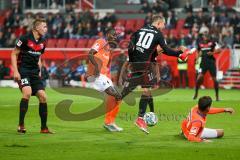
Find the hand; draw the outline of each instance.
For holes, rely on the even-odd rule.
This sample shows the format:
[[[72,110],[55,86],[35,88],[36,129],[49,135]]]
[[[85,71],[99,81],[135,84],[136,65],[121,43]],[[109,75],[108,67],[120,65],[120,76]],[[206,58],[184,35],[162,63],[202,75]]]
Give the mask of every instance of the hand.
[[[209,57],[210,56],[214,55],[214,52],[209,52],[207,53]]]
[[[224,108],[225,112],[227,112],[231,114],[234,114],[235,112],[236,111],[232,108]]]
[[[212,140],[204,139],[203,138],[203,142],[208,143],[214,142]]]
[[[100,74],[100,70],[99,72],[98,68],[95,68],[95,77],[98,77]]]
[[[120,86],[123,85],[123,81],[122,77],[119,77],[118,83]]]
[[[180,46],[179,49],[183,52],[185,52],[187,49],[188,48],[184,46]]]
[[[13,75],[14,81],[18,81],[22,78],[21,77],[18,71],[14,72],[14,77]]]

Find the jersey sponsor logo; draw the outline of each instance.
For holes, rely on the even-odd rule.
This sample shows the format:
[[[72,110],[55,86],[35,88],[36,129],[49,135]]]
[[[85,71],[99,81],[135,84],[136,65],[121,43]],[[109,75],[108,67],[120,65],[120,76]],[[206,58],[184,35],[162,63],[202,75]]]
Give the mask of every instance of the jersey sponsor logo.
[[[21,39],[20,41],[19,39],[16,45],[19,47],[21,47],[22,43]]]
[[[33,55],[41,55],[41,52],[37,51],[29,51],[27,52]]]
[[[33,50],[35,51],[39,51],[43,49],[44,48],[44,44],[43,43],[39,44],[37,44],[34,42],[30,40],[28,40],[27,46]]]
[[[189,134],[196,135],[197,135],[198,131],[198,127],[192,127]]]

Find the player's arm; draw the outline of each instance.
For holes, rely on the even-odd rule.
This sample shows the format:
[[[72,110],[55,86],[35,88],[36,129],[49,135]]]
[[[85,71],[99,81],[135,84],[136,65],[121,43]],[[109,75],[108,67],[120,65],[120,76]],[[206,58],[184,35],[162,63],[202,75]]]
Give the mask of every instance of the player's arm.
[[[213,108],[211,107],[208,113],[209,114],[213,114],[222,113],[226,112],[227,113],[233,114],[235,112],[233,108]]]
[[[162,49],[164,54],[171,56],[179,57],[179,55],[181,55],[185,50],[185,48],[184,47],[180,47],[180,50],[176,51],[168,47],[164,38],[161,32],[160,34],[159,32],[158,37],[158,43]]]
[[[118,83],[120,84],[118,85],[122,85],[123,84],[123,80],[127,75],[127,70],[129,63],[127,60],[125,63],[124,61],[124,63],[121,70],[119,77]]]
[[[99,76],[100,72],[98,68],[98,65],[94,58],[94,55],[98,52],[96,50],[92,49],[89,51],[89,55],[88,55],[90,62],[94,65],[95,69],[95,76]]]
[[[212,52],[208,52],[208,56],[209,54],[210,56],[216,54],[220,54],[221,53],[221,49],[220,45],[216,42],[215,42],[213,47],[213,51]]]
[[[197,122],[193,122],[192,125],[191,129],[190,129],[188,137],[187,136],[188,141],[193,142],[201,142],[204,140],[200,138],[201,131],[200,133],[200,131],[202,124],[200,121],[195,121]]]
[[[43,76],[41,74],[41,70],[42,66],[41,57],[40,57],[38,62],[39,70],[39,77]]]
[[[17,81],[21,79],[21,77],[18,70],[17,63],[17,59],[20,52],[20,48],[15,47],[11,54],[11,62],[13,69],[14,74],[13,77],[15,81]]]

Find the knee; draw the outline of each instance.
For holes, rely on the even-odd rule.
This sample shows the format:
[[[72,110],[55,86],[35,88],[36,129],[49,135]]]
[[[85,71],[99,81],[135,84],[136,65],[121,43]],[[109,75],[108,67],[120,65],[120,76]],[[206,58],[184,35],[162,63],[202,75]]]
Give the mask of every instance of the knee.
[[[217,137],[220,138],[224,136],[224,130],[222,129],[217,129]]]
[[[44,93],[40,93],[38,97],[41,104],[42,103],[46,103],[47,101],[47,97],[45,93],[43,92]]]
[[[26,99],[30,99],[31,95],[31,92],[24,92],[23,94],[23,98]]]

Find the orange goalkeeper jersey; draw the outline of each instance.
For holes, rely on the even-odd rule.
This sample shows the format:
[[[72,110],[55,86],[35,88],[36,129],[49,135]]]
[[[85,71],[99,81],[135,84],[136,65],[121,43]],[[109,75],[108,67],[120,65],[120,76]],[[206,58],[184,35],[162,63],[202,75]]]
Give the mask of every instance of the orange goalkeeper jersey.
[[[189,141],[200,142],[203,140],[200,137],[202,132],[204,128],[206,123],[207,118],[206,116],[208,115],[203,114],[198,110],[198,106],[196,104],[191,110],[187,118],[182,121],[182,123],[181,127],[184,135]],[[213,114],[220,113],[224,112],[224,108],[210,108],[208,114]]]
[[[94,58],[97,64],[98,64],[98,68],[101,74],[108,76],[109,70],[108,64],[110,60],[110,47],[108,43],[105,39],[101,38],[97,40],[96,40],[92,47],[90,48],[96,50],[97,52],[94,56]],[[94,74],[95,66],[94,66],[90,61],[88,65],[87,76],[95,75]]]

